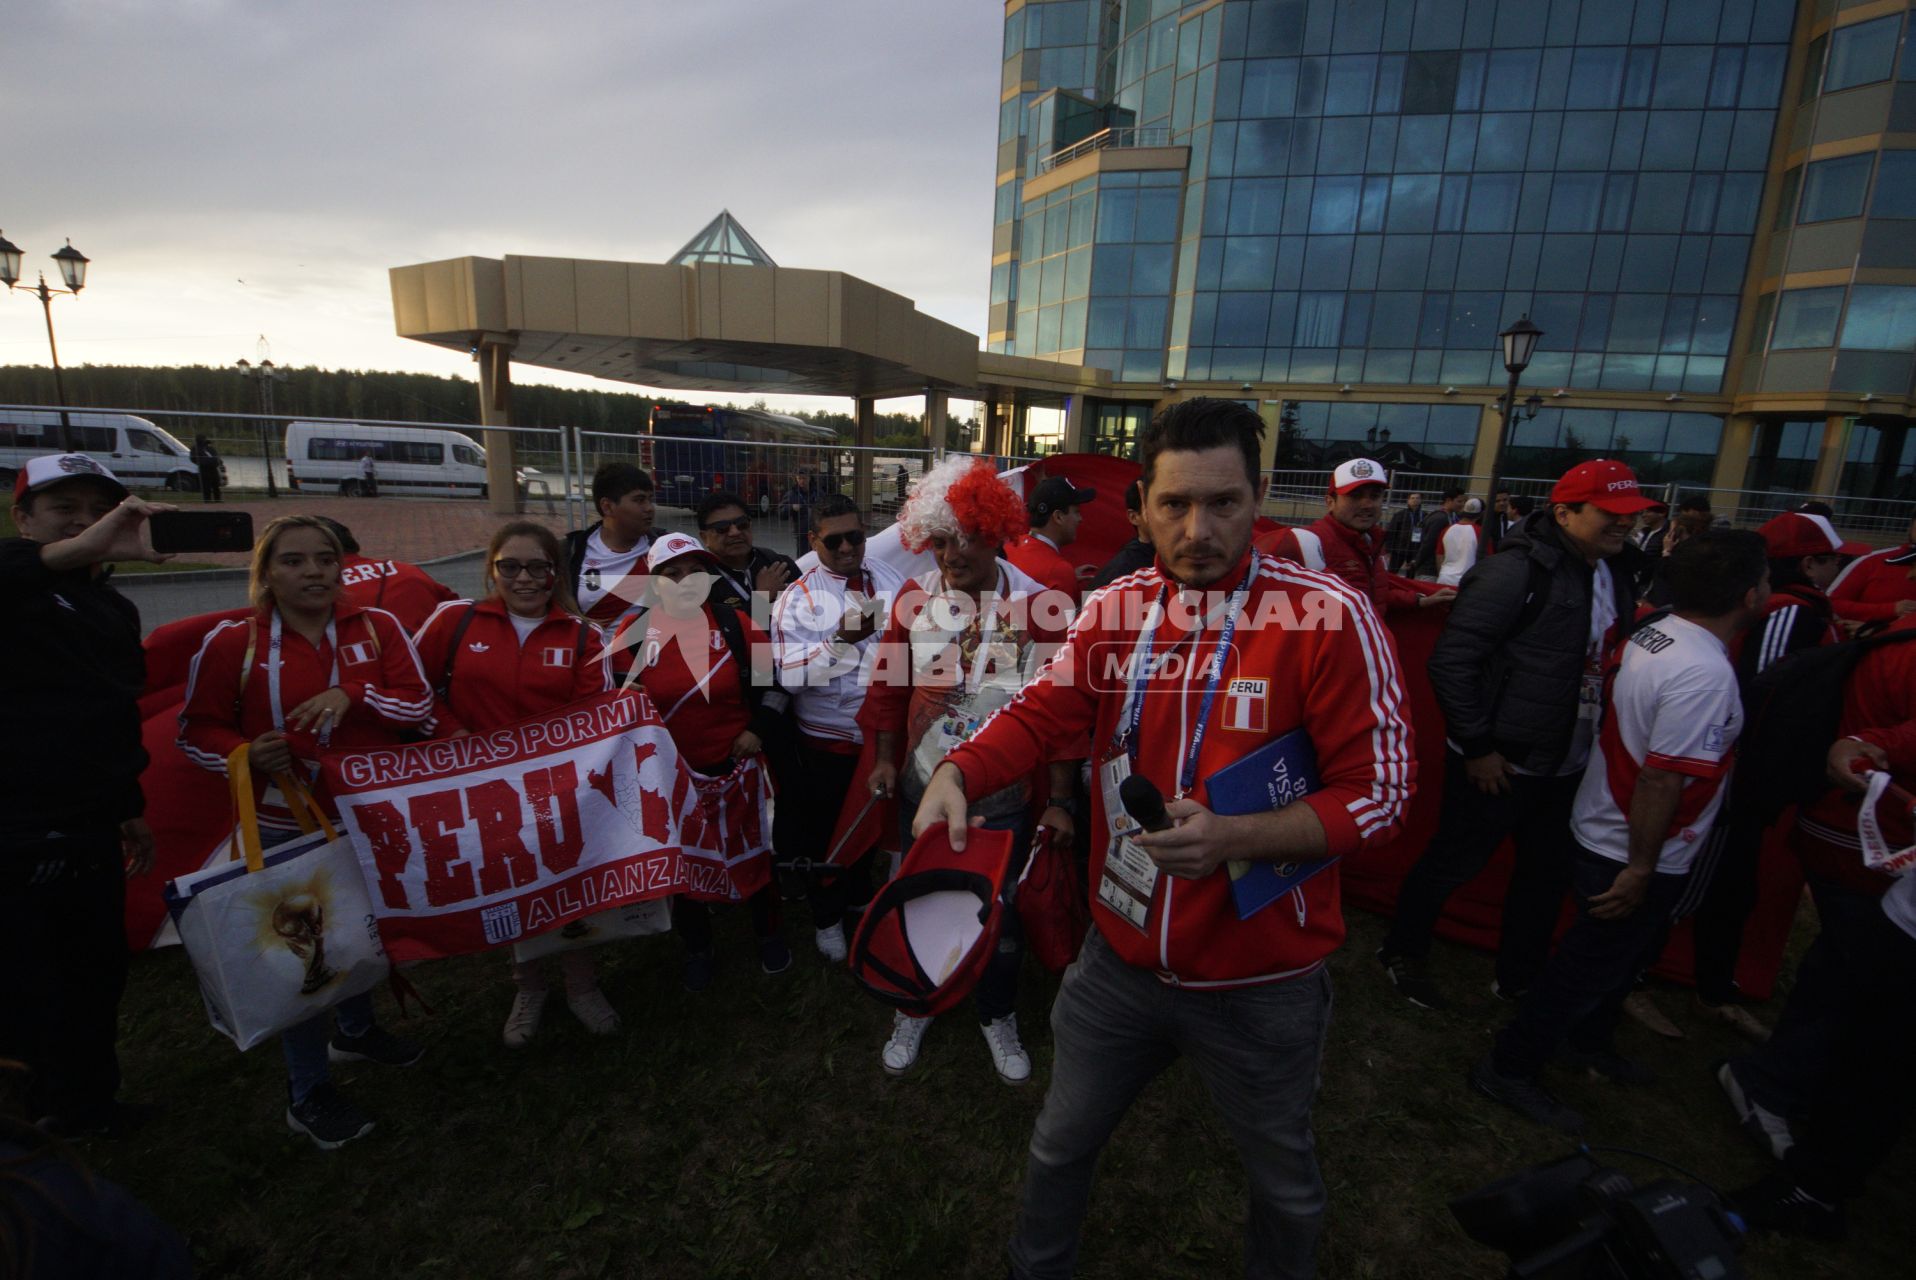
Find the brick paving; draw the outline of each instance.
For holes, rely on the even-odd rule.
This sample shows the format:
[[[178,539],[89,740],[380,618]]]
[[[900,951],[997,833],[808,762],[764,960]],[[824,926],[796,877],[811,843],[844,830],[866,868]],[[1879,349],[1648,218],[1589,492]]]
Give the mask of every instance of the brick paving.
[[[338,520],[350,529],[366,554],[418,563],[483,548],[495,527],[507,518],[490,512],[483,501],[345,498],[334,496],[322,498],[293,498],[220,502],[220,510],[245,510],[252,515],[256,531],[276,516],[288,514],[317,514]],[[184,553],[178,559],[196,563],[242,568],[249,558],[243,554]],[[526,512],[525,516],[563,533],[568,527],[562,511],[552,515],[540,509]],[[178,504],[189,511],[200,504],[191,500]],[[668,511],[661,513],[668,518],[676,513]]]

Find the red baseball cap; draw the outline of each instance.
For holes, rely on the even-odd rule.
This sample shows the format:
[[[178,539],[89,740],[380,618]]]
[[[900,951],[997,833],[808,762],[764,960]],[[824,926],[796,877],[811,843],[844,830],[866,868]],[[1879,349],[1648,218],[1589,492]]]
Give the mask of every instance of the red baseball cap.
[[[1871,548],[1861,543],[1843,540],[1826,517],[1808,513],[1790,512],[1779,515],[1762,525],[1758,531],[1764,539],[1769,557],[1776,559],[1835,554],[1854,556],[1867,553]]]
[[[1627,465],[1615,460],[1599,459],[1580,464],[1564,474],[1556,483],[1549,496],[1552,503],[1591,503],[1612,514],[1633,514],[1658,504],[1642,496],[1635,475]]]

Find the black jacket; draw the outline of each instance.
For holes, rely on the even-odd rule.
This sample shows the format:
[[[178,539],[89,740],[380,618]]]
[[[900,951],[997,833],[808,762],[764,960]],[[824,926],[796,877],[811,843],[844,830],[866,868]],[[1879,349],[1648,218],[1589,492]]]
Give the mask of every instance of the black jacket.
[[[1414,563],[1414,576],[1436,576],[1438,569],[1436,554],[1444,534],[1456,521],[1456,516],[1440,507],[1424,517],[1422,542],[1417,547]]]
[[[787,585],[800,577],[795,559],[755,545],[751,550],[747,567],[740,575],[729,569],[722,569],[716,576],[708,596],[710,602],[726,604],[733,609],[748,616],[753,614],[751,593],[755,588],[757,576],[765,569],[774,565],[783,565],[788,571]],[[742,596],[736,579],[742,577],[746,591]]]
[[[578,597],[583,568],[587,542],[591,535],[599,530],[603,523],[602,519],[584,529],[569,531],[564,538],[564,549],[566,560],[566,570],[572,585],[575,601]],[[647,533],[648,542],[662,536],[663,530],[655,528]]]
[[[1527,516],[1496,553],[1482,559],[1464,577],[1428,666],[1435,695],[1445,716],[1450,736],[1469,759],[1497,751],[1509,762],[1538,773],[1554,772],[1568,751],[1576,721],[1589,635],[1593,570],[1562,538],[1548,510]],[[1618,619],[1627,623],[1635,614],[1634,583],[1641,553],[1628,545],[1608,562]]]
[[[119,823],[144,813],[139,778],[149,759],[142,745],[138,702],[146,678],[138,609],[91,570],[52,572],[40,561],[41,544],[23,537],[0,540],[0,663],[0,774],[7,782],[8,803],[0,816],[0,831],[29,836]]]
[[[1397,511],[1386,525],[1385,546],[1393,568],[1405,567],[1414,550],[1419,549],[1422,544],[1412,542],[1412,529],[1420,526],[1427,517],[1421,506],[1414,509],[1407,506]]]
[[[1104,564],[1086,587],[1085,594],[1107,585],[1121,577],[1150,566],[1155,560],[1155,547],[1135,537],[1121,548],[1116,555]]]

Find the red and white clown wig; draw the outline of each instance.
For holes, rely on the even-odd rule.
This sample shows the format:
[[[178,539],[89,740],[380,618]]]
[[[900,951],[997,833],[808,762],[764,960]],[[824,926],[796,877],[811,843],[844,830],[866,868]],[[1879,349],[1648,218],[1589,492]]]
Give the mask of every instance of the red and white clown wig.
[[[1000,547],[1027,533],[1030,523],[1023,503],[1011,488],[1000,480],[990,462],[954,454],[926,471],[912,487],[897,517],[902,543],[913,552],[924,552],[934,535],[955,536],[968,541],[984,541]]]

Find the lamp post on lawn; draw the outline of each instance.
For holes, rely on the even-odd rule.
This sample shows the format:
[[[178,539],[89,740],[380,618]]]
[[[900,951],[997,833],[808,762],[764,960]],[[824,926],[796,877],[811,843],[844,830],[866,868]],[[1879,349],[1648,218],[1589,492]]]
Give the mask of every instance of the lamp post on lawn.
[[[29,293],[37,295],[44,310],[60,415],[61,449],[68,452],[74,450],[62,372],[58,358],[51,308],[52,297],[57,294],[77,296],[84,286],[89,259],[75,249],[68,240],[65,246],[51,255],[58,265],[61,276],[67,287],[63,289],[49,287],[41,270],[37,287],[30,288]],[[11,294],[20,280],[23,251],[0,235],[0,282],[5,284]]]
[[[266,486],[269,499],[277,498],[277,490],[271,462],[268,430],[274,409],[274,385],[287,379],[286,372],[276,366],[270,358],[263,358],[256,366],[242,357],[235,365],[240,375],[256,382],[262,417],[257,421],[262,460],[266,475]]]
[[[1508,386],[1498,408],[1502,418],[1501,439],[1498,454],[1498,469],[1502,470],[1507,450],[1512,446],[1517,415],[1517,394],[1520,377],[1531,362],[1543,332],[1531,321],[1526,313],[1498,335],[1502,343],[1504,363],[1509,375]],[[1533,393],[1524,402],[1524,420],[1533,420],[1543,403],[1541,397]],[[1493,493],[1497,485],[1497,477],[1492,476]]]

